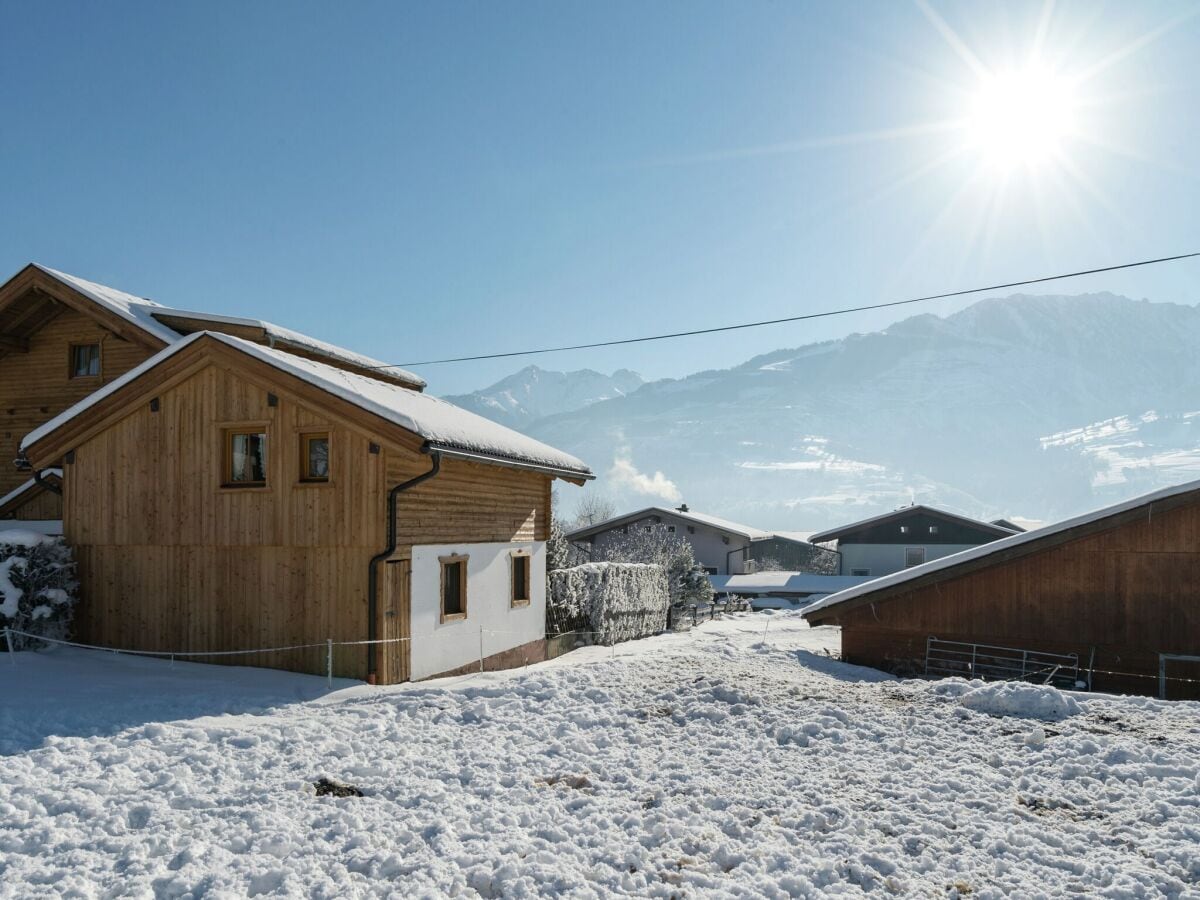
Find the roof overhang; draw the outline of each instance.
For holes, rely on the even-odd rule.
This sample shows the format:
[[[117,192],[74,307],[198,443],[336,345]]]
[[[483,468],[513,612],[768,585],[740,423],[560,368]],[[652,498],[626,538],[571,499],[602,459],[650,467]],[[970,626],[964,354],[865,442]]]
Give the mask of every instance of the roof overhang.
[[[896,573],[873,579],[867,584],[831,595],[814,608],[803,613],[805,619],[814,624],[835,624],[840,615],[870,604],[889,601],[921,589],[965,576],[971,573],[1024,558],[1082,538],[1109,530],[1200,501],[1200,480],[1155,493],[1037,530],[1013,534],[992,543],[981,545]]]
[[[127,415],[129,410],[168,390],[215,361],[260,380],[265,390],[275,386],[323,409],[386,443],[412,450],[438,451],[444,456],[541,473],[580,484],[593,477],[592,472],[561,468],[428,441],[405,427],[251,353],[236,346],[231,338],[199,331],[180,340],[37,429],[22,442],[22,455],[34,469],[55,464],[69,451]]]

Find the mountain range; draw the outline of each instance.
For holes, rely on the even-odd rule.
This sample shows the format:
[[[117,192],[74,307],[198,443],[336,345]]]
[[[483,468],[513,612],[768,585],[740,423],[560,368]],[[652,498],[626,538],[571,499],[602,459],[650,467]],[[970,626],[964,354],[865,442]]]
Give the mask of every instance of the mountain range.
[[[919,314],[879,331],[763,354],[733,368],[644,383],[634,373],[552,372],[530,367],[481,392],[452,400],[584,458],[600,476],[593,489],[610,495],[619,508],[684,500],[694,509],[774,530],[809,532],[919,501],[979,517],[1034,521],[1057,519],[1165,485],[1200,477],[1200,308],[1100,294],[1073,296],[1017,296],[985,300],[946,317]]]
[[[535,421],[559,413],[576,411],[598,402],[628,395],[644,383],[640,375],[624,368],[608,376],[589,369],[568,372],[550,371],[531,365],[482,390],[463,395],[448,396],[443,398],[459,406],[515,429],[526,429]]]

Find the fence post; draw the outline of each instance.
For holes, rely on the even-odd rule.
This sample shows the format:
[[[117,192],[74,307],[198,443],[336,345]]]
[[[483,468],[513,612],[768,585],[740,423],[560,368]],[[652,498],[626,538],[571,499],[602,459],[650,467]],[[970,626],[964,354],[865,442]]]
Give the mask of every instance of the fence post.
[[[332,638],[327,638],[327,657],[326,661],[327,673],[327,688],[332,689],[333,667],[333,643]]]
[[[771,619],[768,615],[765,625],[762,640],[762,642],[765,646],[767,638],[767,634]]]
[[[6,627],[4,630],[11,665],[16,665],[15,653],[10,629]]]
[[[484,672],[484,638],[483,636],[484,632],[483,627],[481,624],[479,634],[479,672]]]

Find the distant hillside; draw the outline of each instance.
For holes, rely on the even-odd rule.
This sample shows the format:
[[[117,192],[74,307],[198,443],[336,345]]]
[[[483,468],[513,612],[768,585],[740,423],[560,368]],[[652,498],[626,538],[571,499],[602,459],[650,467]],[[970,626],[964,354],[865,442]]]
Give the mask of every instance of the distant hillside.
[[[641,376],[634,372],[623,369],[607,375],[588,369],[570,372],[548,371],[535,366],[529,366],[489,387],[469,394],[445,397],[448,401],[513,428],[526,428],[533,421],[552,415],[579,410],[597,402],[627,395],[638,389],[643,383]]]
[[[1135,301],[1106,293],[1078,296],[1017,296],[983,301],[949,317],[918,315],[879,332],[769,353],[731,369],[701,372],[683,379],[653,382],[601,402],[581,402],[604,390],[544,391],[543,382],[564,383],[584,373],[546,373],[530,368],[479,394],[473,408],[581,456],[602,476],[599,486],[625,507],[654,497],[686,500],[693,508],[772,529],[808,531],[918,501],[942,504],[973,516],[1054,519],[1165,484],[1200,477],[1200,311],[1196,307]]]

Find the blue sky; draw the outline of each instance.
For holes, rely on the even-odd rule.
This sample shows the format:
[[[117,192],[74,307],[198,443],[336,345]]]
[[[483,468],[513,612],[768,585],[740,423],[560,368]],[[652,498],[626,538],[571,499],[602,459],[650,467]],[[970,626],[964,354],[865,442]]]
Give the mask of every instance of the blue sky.
[[[31,259],[177,306],[267,318],[397,363],[789,315],[1200,248],[1200,17],[1195,3],[1058,3],[1046,19],[1042,3],[681,3],[6,4],[0,40],[0,162],[7,215],[0,217],[0,269],[7,275]],[[1060,143],[1060,160],[1034,168],[992,166],[960,133],[982,75],[1022,66],[1036,43],[1058,74],[1080,76],[1071,110],[1078,131]],[[536,358],[544,368],[633,368],[656,378],[735,364],[758,352],[880,327],[898,316],[884,312],[679,342]],[[1156,300],[1197,303],[1200,262],[1065,283],[1058,291],[1110,290]],[[420,369],[438,394],[480,387],[525,363],[508,361]]]

